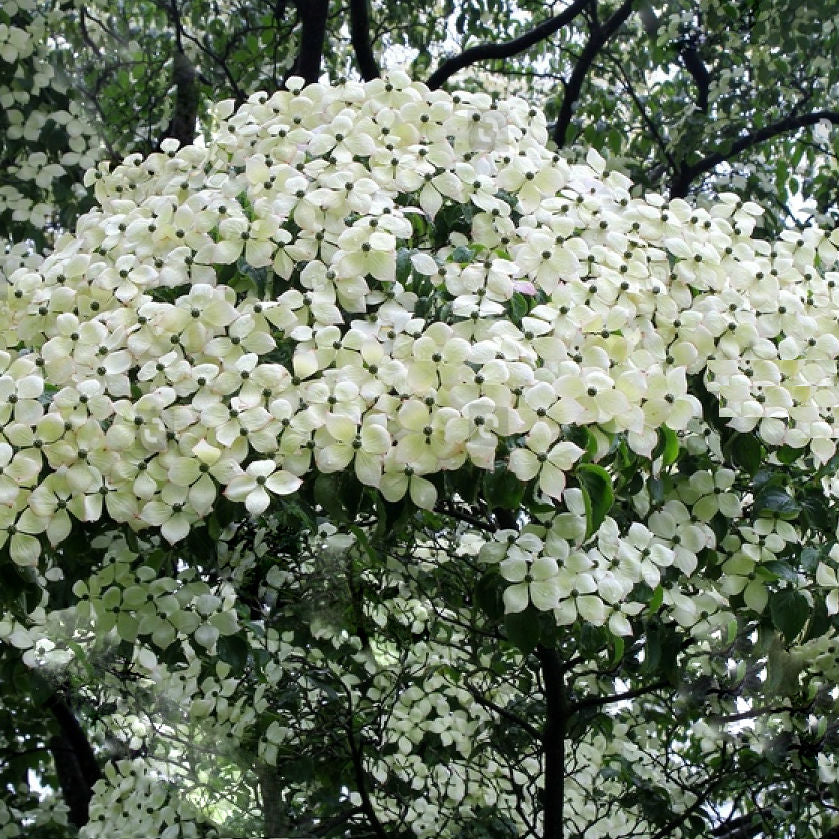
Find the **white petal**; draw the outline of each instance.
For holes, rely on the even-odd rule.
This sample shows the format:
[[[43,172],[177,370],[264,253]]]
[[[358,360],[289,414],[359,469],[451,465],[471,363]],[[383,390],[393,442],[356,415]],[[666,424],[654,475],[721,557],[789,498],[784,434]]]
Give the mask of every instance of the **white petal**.
[[[188,535],[190,527],[189,523],[185,515],[181,514],[177,514],[163,524],[161,528],[161,532],[165,539],[171,544],[181,540]]]
[[[249,493],[245,499],[245,505],[248,511],[253,515],[259,515],[270,505],[270,497],[263,487],[257,486],[253,491]]]
[[[413,502],[420,508],[431,510],[433,509],[437,499],[437,492],[434,486],[427,480],[418,476],[412,476],[409,486],[410,496]]]
[[[516,613],[524,611],[527,607],[529,602],[528,589],[528,584],[523,582],[505,589],[503,593],[503,600],[505,608],[505,613]]]
[[[296,491],[303,482],[300,478],[285,470],[279,470],[270,476],[264,485],[272,492],[278,495],[287,495]]]

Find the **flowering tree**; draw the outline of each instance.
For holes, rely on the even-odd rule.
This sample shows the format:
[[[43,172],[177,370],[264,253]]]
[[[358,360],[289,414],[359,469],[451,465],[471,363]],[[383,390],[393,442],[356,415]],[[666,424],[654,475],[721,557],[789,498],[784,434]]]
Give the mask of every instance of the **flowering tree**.
[[[6,734],[9,753],[35,769],[50,748],[65,806],[6,809],[7,834],[32,818],[81,826],[81,836],[230,834],[236,819],[261,819],[266,835],[698,835],[766,835],[779,820],[810,836],[832,831],[836,777],[837,561],[833,474],[835,461],[837,235],[813,227],[768,241],[753,236],[760,208],[727,194],[703,208],[631,192],[631,183],[594,153],[577,165],[548,150],[544,117],[521,100],[433,92],[394,72],[385,80],[329,87],[292,79],[286,91],[218,105],[212,139],[91,171],[97,204],[35,269],[23,265],[9,276],[4,310],[3,637],[13,722],[50,708],[58,731],[47,744],[41,731]],[[71,701],[91,724],[83,738]]]
[[[837,232],[815,227],[766,234],[761,207],[727,192],[695,204],[646,192],[596,152],[557,154],[544,115],[521,99],[434,90],[396,71],[365,83],[307,84],[312,51],[301,51],[283,91],[222,102],[205,115],[206,136],[189,145],[169,136],[153,153],[101,164],[84,178],[96,201],[71,234],[51,211],[81,191],[71,172],[101,155],[84,139],[33,174],[19,166],[5,234],[20,241],[5,253],[0,362],[4,395],[0,433],[0,709],[0,836],[97,836],[614,837],[836,835],[839,551],[836,546]],[[19,161],[46,126],[65,126],[67,138],[93,137],[68,93],[65,121],[49,117],[53,88],[15,90],[30,71],[9,70],[9,89],[22,114],[4,147]],[[42,20],[21,2],[2,21],[7,66],[52,58],[34,47]],[[173,4],[166,18],[186,56],[189,30]],[[93,22],[84,36],[103,52],[106,28]],[[301,40],[310,43],[318,21],[302,13]],[[31,228],[55,248],[33,254]],[[188,106],[182,75],[173,81],[181,108]]]

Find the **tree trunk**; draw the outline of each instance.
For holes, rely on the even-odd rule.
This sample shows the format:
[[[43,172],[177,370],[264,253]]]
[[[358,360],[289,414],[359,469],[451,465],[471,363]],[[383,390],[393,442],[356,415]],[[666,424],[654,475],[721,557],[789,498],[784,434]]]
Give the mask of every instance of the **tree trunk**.
[[[546,705],[546,717],[543,732],[544,775],[543,796],[543,814],[544,820],[543,839],[564,839],[563,812],[564,807],[565,753],[565,738],[567,726],[568,712],[562,664],[558,652],[554,650],[540,647],[537,652],[541,667]]]
[[[257,769],[257,774],[262,802],[264,825],[264,839],[276,839],[282,835],[284,821],[282,812],[281,791],[281,782],[276,768],[261,763]]]

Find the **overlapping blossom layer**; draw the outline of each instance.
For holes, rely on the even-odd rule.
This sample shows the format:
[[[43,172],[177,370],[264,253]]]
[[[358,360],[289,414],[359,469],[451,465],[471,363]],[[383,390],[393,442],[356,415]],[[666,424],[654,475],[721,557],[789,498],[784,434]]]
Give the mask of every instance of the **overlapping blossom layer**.
[[[772,244],[752,236],[761,209],[727,194],[703,210],[657,196],[633,197],[629,181],[592,152],[585,166],[548,151],[544,117],[520,100],[497,102],[483,94],[435,92],[394,73],[389,79],[327,87],[290,82],[288,91],[255,95],[235,113],[230,102],[217,107],[218,127],[209,143],[182,148],[166,140],[161,153],[88,174],[100,203],[36,270],[22,267],[9,278],[2,320],[0,536],[18,565],[35,565],[44,544],[60,545],[76,519],[158,528],[175,543],[224,495],[258,515],[313,474],[349,469],[390,501],[408,494],[419,507],[432,508],[438,499],[429,475],[470,463],[491,471],[503,455],[508,469],[553,499],[563,499],[567,474],[585,454],[567,435],[573,425],[624,434],[633,451],[649,457],[662,425],[681,433],[702,411],[691,382],[702,381],[734,428],[758,433],[766,444],[808,448],[818,463],[831,458],[839,430],[837,232],[791,231]]]

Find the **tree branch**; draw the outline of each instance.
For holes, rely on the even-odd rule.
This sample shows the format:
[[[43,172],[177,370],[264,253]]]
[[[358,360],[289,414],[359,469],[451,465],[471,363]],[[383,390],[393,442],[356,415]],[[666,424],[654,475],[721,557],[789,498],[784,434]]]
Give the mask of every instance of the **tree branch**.
[[[497,704],[483,695],[483,693],[473,686],[467,684],[466,688],[480,705],[491,710],[520,728],[536,741],[540,739],[541,735],[537,728],[506,708]]]
[[[299,53],[295,62],[292,74],[301,76],[307,84],[312,84],[317,82],[320,76],[328,13],[329,0],[295,0],[302,24]]]
[[[162,137],[170,137],[178,140],[182,146],[191,144],[194,140],[199,98],[196,69],[185,52],[183,43],[184,33],[177,0],[170,0],[167,11],[175,31],[175,50],[173,58],[173,83],[175,87],[175,102],[171,119]]]
[[[367,788],[367,781],[364,769],[361,745],[356,740],[354,728],[354,710],[352,706],[351,690],[347,688],[348,706],[348,719],[346,729],[348,742],[356,783],[361,801],[361,808],[368,821],[373,834],[379,839],[388,839],[387,833],[377,815]]]
[[[477,62],[485,60],[509,58],[527,49],[550,36],[569,23],[582,12],[584,8],[590,4],[592,0],[576,0],[559,14],[542,22],[520,37],[505,42],[480,44],[465,50],[458,55],[444,61],[427,80],[428,87],[433,90],[440,88],[449,78],[460,70]]]
[[[59,733],[49,739],[49,749],[53,757],[56,772],[65,802],[69,808],[69,820],[79,828],[87,824],[89,817],[88,808],[92,793],[92,787],[101,776],[99,766],[86,735],[69,705],[58,693],[51,693],[43,704],[52,714],[59,726]]]
[[[265,839],[272,839],[280,834],[284,827],[281,800],[281,783],[279,773],[276,768],[260,762],[256,767],[256,772],[261,796]]]
[[[599,52],[629,17],[637,0],[625,0],[603,25],[595,27],[579,58],[565,87],[561,109],[555,124],[553,137],[557,146],[561,148],[566,144],[568,131],[573,114],[573,107],[579,98],[587,73]]]
[[[704,157],[694,164],[683,167],[675,177],[670,190],[671,198],[682,197],[686,195],[692,181],[698,176],[713,169],[722,162],[728,161],[742,152],[761,143],[783,134],[795,131],[801,128],[814,125],[823,119],[839,125],[839,111],[829,110],[821,110],[801,115],[792,115],[740,137],[733,141],[728,149],[724,151],[720,149]]]
[[[98,46],[93,41],[89,33],[86,22],[87,15],[84,6],[81,6],[79,10],[79,19],[80,31],[83,41],[97,58],[101,57],[102,53]]]
[[[650,838],[652,839],[666,839],[692,815],[697,812],[705,805],[714,789],[719,786],[723,779],[723,773],[719,772],[717,777],[710,781],[703,789],[702,794],[698,795],[695,802],[689,807],[670,821]],[[726,756],[726,744],[724,743],[721,750],[720,759],[721,766],[724,764]]]
[[[655,122],[649,115],[639,97],[632,86],[631,80],[621,62],[613,56],[609,55],[610,59],[623,80],[625,89],[635,105],[642,120],[649,130],[654,140],[673,171],[677,169],[675,161],[669,151],[667,143]]]
[[[696,106],[703,112],[707,114],[710,83],[710,75],[701,57],[698,47],[701,41],[701,33],[697,32],[693,37],[686,38],[679,43],[677,50],[685,68],[693,78],[697,88]],[[655,40],[660,23],[657,16],[650,2],[644,2],[639,9],[639,13],[644,30],[651,39]]]
[[[57,722],[65,739],[69,745],[73,749],[86,782],[91,788],[101,777],[101,772],[93,750],[86,735],[73,711],[64,699],[58,693],[53,693],[44,703],[45,707],[50,710]]]
[[[702,113],[707,113],[710,82],[710,75],[695,45],[687,43],[680,48],[679,54],[686,69],[693,78],[697,88],[696,106]]]
[[[370,81],[381,76],[372,48],[372,43],[370,35],[370,21],[368,0],[350,0],[349,8],[350,14],[350,26],[351,40],[360,72],[364,81]]]
[[[570,703],[569,710],[572,714],[584,709],[600,707],[604,705],[631,699],[668,687],[672,688],[672,684],[666,680],[661,680],[654,683],[620,693],[604,696],[593,695],[585,698],[577,702]]]
[[[542,739],[544,762],[544,824],[543,839],[564,839],[563,815],[564,805],[565,753],[565,736],[569,716],[564,679],[565,675],[558,651],[539,646],[537,653],[541,668],[546,705],[546,718]]]

